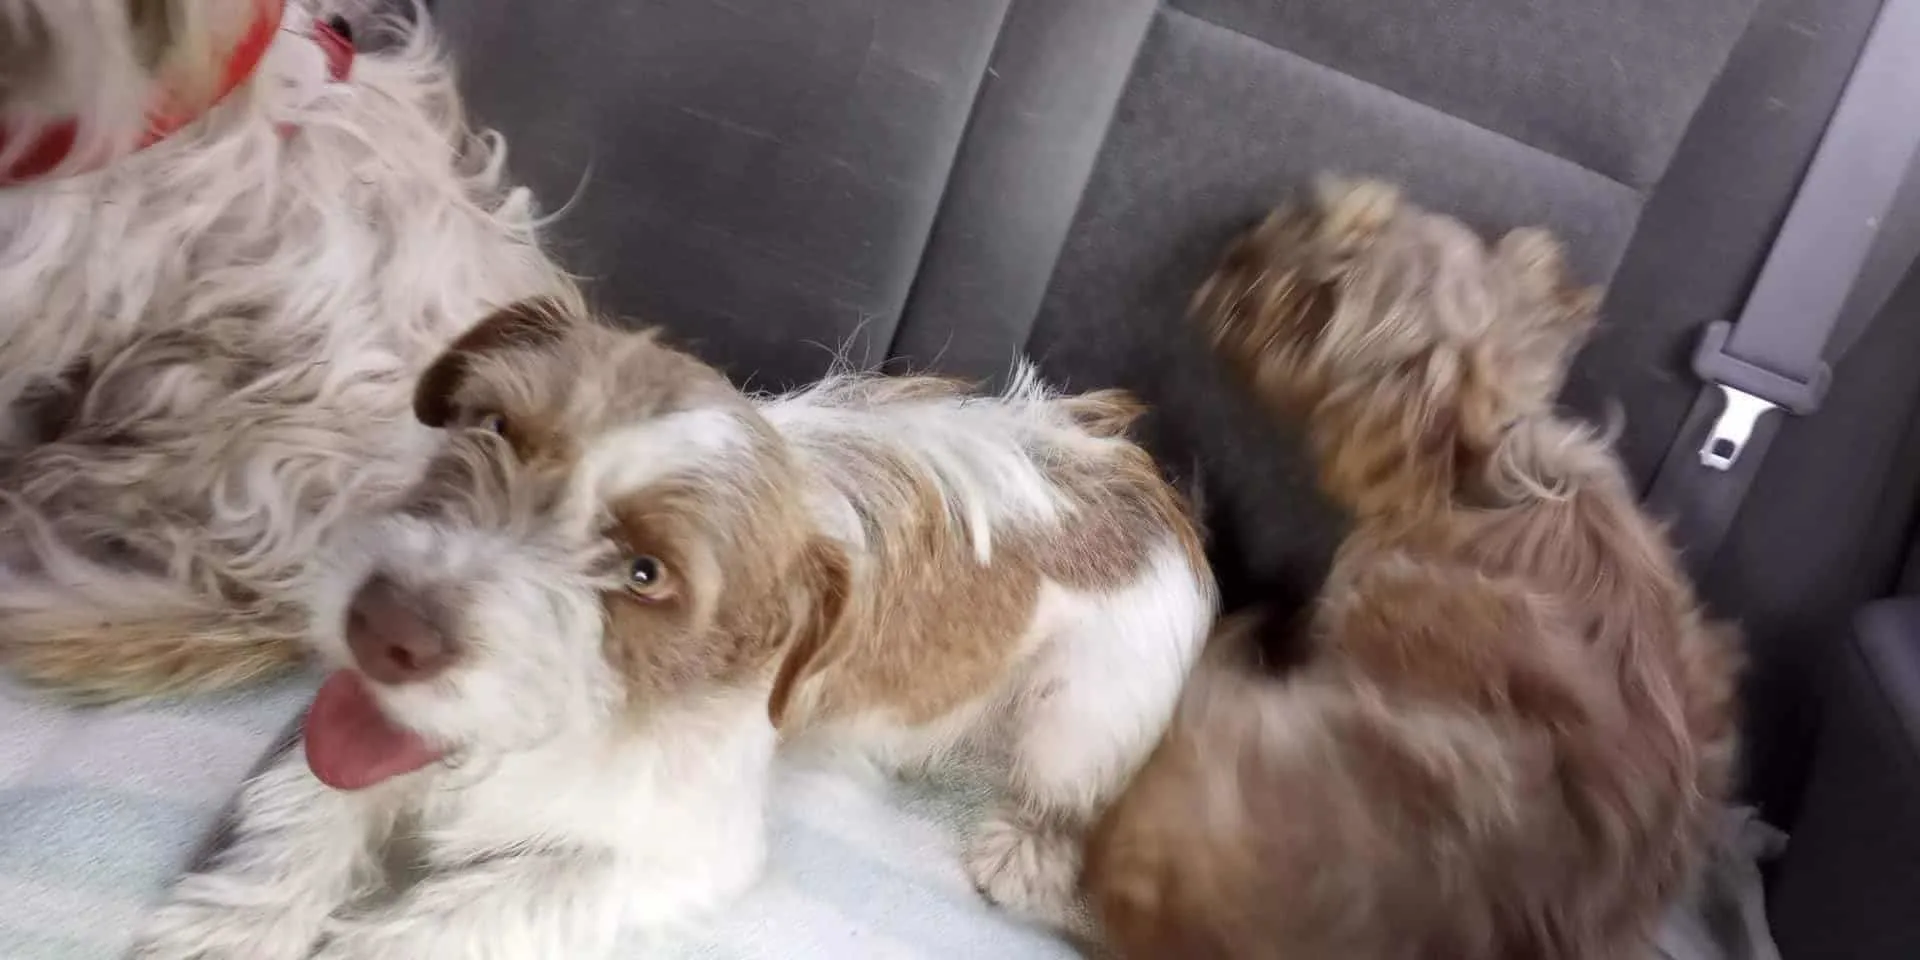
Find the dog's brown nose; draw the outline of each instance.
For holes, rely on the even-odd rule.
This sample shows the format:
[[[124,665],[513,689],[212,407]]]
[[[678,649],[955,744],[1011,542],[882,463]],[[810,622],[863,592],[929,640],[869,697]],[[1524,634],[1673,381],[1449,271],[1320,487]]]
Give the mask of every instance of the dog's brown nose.
[[[441,674],[454,660],[454,647],[445,630],[423,611],[417,603],[388,579],[377,574],[362,585],[349,606],[346,630],[347,644],[358,666],[369,677],[378,682],[397,685],[427,681]]]

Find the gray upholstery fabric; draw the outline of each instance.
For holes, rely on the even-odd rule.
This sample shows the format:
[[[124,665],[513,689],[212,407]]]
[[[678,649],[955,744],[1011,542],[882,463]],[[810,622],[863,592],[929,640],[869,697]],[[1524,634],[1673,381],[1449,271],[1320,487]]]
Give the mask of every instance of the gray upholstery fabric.
[[[831,349],[851,341],[854,360],[879,363],[908,291],[1004,9],[1006,0],[914,4],[887,0],[572,2],[531,5],[463,1],[439,10],[460,55],[477,118],[510,132],[514,169],[552,203],[585,188],[555,228],[569,266],[595,280],[592,289],[606,307],[668,326],[742,378],[769,385],[808,379],[827,367]]]
[[[1569,399],[1580,409],[1599,412],[1610,398],[1630,398],[1620,449],[1635,475],[1649,480],[1693,397],[1695,386],[1686,369],[1699,327],[1710,321],[1734,318],[1779,226],[1879,4],[1879,0],[1769,0],[1760,8],[1680,146],[1669,171],[1651,195],[1634,241],[1609,293],[1605,324],[1576,372]]]
[[[1270,0],[1174,0],[1173,6],[1285,48],[1301,56],[1574,161],[1636,188],[1648,188],[1665,168],[1674,147],[1754,6],[1753,0],[1478,0],[1471,2],[1409,3],[1392,0],[1275,3]]]
[[[1222,576],[1259,585],[1258,594],[1303,595],[1312,588],[1341,524],[1311,493],[1311,474],[1199,348],[1182,315],[1188,299],[1230,236],[1307,180],[1329,169],[1402,181],[1417,199],[1487,226],[1547,222],[1566,234],[1583,273],[1597,279],[1609,273],[1626,243],[1641,202],[1637,193],[1587,169],[1192,16],[1170,10],[1159,18],[1145,41],[1028,347],[1045,373],[1076,388],[1118,384],[1137,390],[1157,408],[1151,428],[1156,447],[1177,468],[1200,461]]]
[[[1790,841],[1770,898],[1776,938],[1788,960],[1911,960],[1920,948],[1920,914],[1913,911],[1914,893],[1920,886],[1920,805],[1920,600],[1909,598],[1879,603],[1861,613],[1851,630],[1831,636],[1827,690],[1833,707],[1823,730],[1805,811]]]
[[[1817,679],[1831,656],[1831,639],[1861,604],[1887,594],[1898,566],[1898,548],[1914,526],[1914,492],[1920,488],[1911,415],[1920,399],[1920,378],[1913,373],[1920,352],[1920,282],[1911,279],[1861,343],[1835,369],[1835,384],[1821,413],[1811,418],[1786,420],[1725,547],[1726,554],[1704,586],[1715,605],[1742,617],[1749,658],[1746,704],[1751,793],[1767,804],[1770,819],[1792,824],[1805,775],[1806,752],[1817,729]]]
[[[1176,470],[1200,464],[1223,576],[1259,595],[1305,595],[1341,525],[1314,497],[1306,467],[1245,404],[1193,344],[1182,317],[1185,301],[1228,236],[1298,185],[1325,170],[1402,180],[1418,199],[1493,229],[1523,223],[1547,223],[1567,236],[1583,273],[1598,283],[1610,276],[1631,234],[1644,197],[1619,179],[1653,179],[1736,37],[1747,3],[1707,5],[1662,22],[1663,36],[1630,38],[1656,59],[1685,33],[1687,58],[1664,57],[1665,80],[1626,77],[1604,91],[1582,78],[1595,60],[1636,54],[1595,43],[1591,13],[1575,13],[1548,29],[1517,32],[1501,41],[1540,49],[1495,63],[1467,49],[1422,48],[1387,70],[1398,49],[1376,45],[1372,77],[1403,82],[1391,90],[1330,68],[1344,61],[1313,42],[1312,24],[1339,24],[1347,7],[1337,3],[1249,4],[1191,2],[1159,13],[1145,40],[1117,110],[1027,347],[1048,375],[1077,388],[1116,384],[1138,390],[1157,406],[1151,439]],[[961,295],[981,289],[954,284],[938,298],[922,287],[902,328],[899,350],[919,366],[935,360],[971,375],[991,374],[1019,345],[1000,287],[980,295],[993,321],[973,324]],[[1529,71],[1548,70],[1620,112],[1576,124],[1583,136],[1605,130],[1603,151],[1516,123],[1492,130],[1435,108],[1503,84],[1532,86],[1497,99],[1499,103],[1548,95]],[[978,250],[1025,251],[1024,238],[1006,220],[974,216],[962,236]],[[1004,37],[995,65],[1017,77],[1027,61],[1061,57],[1060,49],[1022,37]],[[975,138],[991,136],[995,87],[989,86],[956,170],[956,190],[967,187]],[[1503,3],[1448,4],[1448,19],[1494,23],[1506,15]],[[941,223],[978,213],[979,202],[955,192]],[[937,235],[922,283],[952,266]],[[1426,69],[1445,60],[1471,74],[1453,79]],[[1092,116],[1068,131],[1064,142],[1078,142]],[[1008,29],[1022,22],[1023,3],[1016,2]],[[1543,99],[1564,114],[1580,105]]]
[[[1697,391],[1687,363],[1703,323],[1736,316],[1843,87],[1880,0],[1764,0],[1652,195],[1609,293],[1602,330],[1578,363],[1566,400],[1594,416],[1615,407],[1624,414],[1618,448],[1635,476],[1649,481]],[[1910,303],[1891,307],[1850,360],[1836,368],[1836,386],[1820,415],[1786,421],[1704,592],[1719,610],[1742,617],[1751,662],[1746,676],[1749,789],[1771,822],[1791,825],[1809,741],[1817,657],[1859,604],[1882,594],[1893,561],[1886,555],[1904,535],[1907,504],[1885,515],[1881,484],[1915,485],[1888,474],[1913,404],[1911,358],[1920,349]]]
[[[1154,17],[1155,0],[1016,0],[1009,12],[942,207],[892,353],[905,368],[936,366],[944,372],[986,380],[1006,374],[1009,360],[1027,338],[1144,33]]]

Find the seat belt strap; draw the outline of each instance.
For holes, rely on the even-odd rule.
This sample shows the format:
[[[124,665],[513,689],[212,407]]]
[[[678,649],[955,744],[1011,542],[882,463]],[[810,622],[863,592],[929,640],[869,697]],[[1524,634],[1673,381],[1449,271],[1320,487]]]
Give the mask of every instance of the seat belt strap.
[[[1709,323],[1693,357],[1693,369],[1704,385],[1648,490],[1647,505],[1672,524],[1671,532],[1696,576],[1704,575],[1726,536],[1778,427],[1774,409],[1804,416],[1820,408],[1832,376],[1826,357],[1834,348],[1850,303],[1885,223],[1905,197],[1903,188],[1920,146],[1920,0],[1884,0],[1811,163],[1737,323]],[[1876,259],[1903,273],[1913,259],[1908,255]]]

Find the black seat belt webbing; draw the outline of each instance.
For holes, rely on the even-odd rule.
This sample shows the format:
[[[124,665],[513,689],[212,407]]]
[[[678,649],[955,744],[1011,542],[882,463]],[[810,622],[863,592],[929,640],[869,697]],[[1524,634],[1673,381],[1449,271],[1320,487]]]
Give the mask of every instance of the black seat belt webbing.
[[[1704,384],[1647,493],[1648,506],[1672,524],[1671,531],[1696,575],[1704,575],[1726,536],[1778,427],[1775,408],[1806,416],[1819,408],[1829,384],[1828,354],[1842,337],[1842,317],[1870,319],[1881,304],[1860,304],[1855,290],[1869,288],[1882,301],[1892,284],[1861,276],[1872,258],[1875,269],[1906,271],[1912,252],[1875,250],[1883,228],[1899,204],[1914,198],[1906,186],[1920,148],[1920,0],[1884,0],[1812,161],[1737,323],[1715,322],[1707,326],[1692,363]]]

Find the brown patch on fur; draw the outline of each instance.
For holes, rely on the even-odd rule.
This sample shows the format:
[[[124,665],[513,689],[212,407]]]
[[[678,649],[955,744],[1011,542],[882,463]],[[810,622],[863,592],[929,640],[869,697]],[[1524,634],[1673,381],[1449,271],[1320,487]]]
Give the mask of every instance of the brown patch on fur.
[[[413,408],[418,419],[427,426],[439,428],[453,423],[457,412],[455,400],[478,358],[551,347],[563,341],[572,322],[556,302],[548,300],[530,300],[509,305],[488,316],[455,340],[419,377],[414,391]]]
[[[1142,448],[1123,442],[1106,446],[1099,455],[1047,463],[1045,470],[1073,513],[1055,528],[994,531],[990,563],[981,564],[963,528],[955,521],[934,478],[876,445],[858,454],[882,464],[882,495],[867,491],[867,502],[883,505],[867,518],[868,562],[856,571],[857,596],[847,599],[836,630],[818,646],[795,650],[782,668],[777,716],[784,717],[795,694],[814,678],[822,678],[806,711],[809,724],[879,710],[910,726],[925,725],[1003,689],[1024,649],[1043,581],[1087,591],[1120,588],[1138,575],[1155,545],[1173,533],[1196,571],[1206,569],[1202,546],[1184,505]],[[1103,391],[1054,401],[1090,438],[1119,439],[1145,407],[1123,391]],[[901,377],[875,383],[876,404],[957,397],[967,393],[963,384],[937,378]]]
[[[1038,563],[1044,575],[1069,586],[1088,590],[1111,587],[1133,578],[1156,542],[1171,532],[1193,570],[1208,570],[1204,546],[1189,505],[1163,477],[1158,466],[1143,448],[1130,443],[1112,449],[1104,459],[1049,463],[1049,477],[1077,506],[1074,518],[1045,535],[1046,544]],[[1095,435],[1119,437],[1144,408],[1131,395],[1109,391],[1064,400],[1084,426],[1088,410],[1098,411],[1100,419],[1093,421],[1115,432]]]
[[[1736,653],[1731,628],[1707,622],[1658,527],[1642,514],[1610,450],[1582,426],[1559,419],[1552,406],[1567,364],[1592,321],[1594,295],[1569,283],[1556,244],[1539,231],[1516,231],[1490,249],[1456,222],[1405,206],[1388,187],[1369,184],[1325,189],[1316,204],[1277,214],[1234,247],[1195,305],[1216,346],[1274,409],[1305,416],[1326,491],[1353,510],[1357,527],[1339,554],[1309,629],[1315,652],[1305,668],[1283,680],[1264,678],[1222,656],[1202,667],[1165,742],[1095,835],[1084,880],[1115,943],[1126,955],[1349,960],[1431,957],[1567,960],[1637,955],[1701,856],[1733,762]],[[1216,644],[1245,644],[1251,627],[1228,624]]]
[[[1022,650],[1021,643],[1034,613],[1040,581],[1031,557],[1002,553],[990,567],[979,567],[963,550],[935,547],[922,553],[920,563],[892,565],[888,572],[865,586],[876,595],[858,607],[837,637],[841,646],[823,652],[821,665],[833,667],[814,707],[812,719],[823,720],[869,711],[889,712],[907,726],[925,725],[999,689]],[[818,669],[800,671],[796,685]]]
[[[782,670],[781,716],[786,714],[789,700],[813,678],[822,677],[807,711],[808,722],[820,722],[874,710],[890,712],[909,727],[932,722],[997,689],[1008,674],[1035,609],[1041,576],[1031,544],[996,542],[992,562],[982,566],[949,517],[937,487],[904,464],[897,464],[898,510],[871,523],[869,556],[858,576],[858,592],[843,603],[838,629],[792,652]]]
[[[769,695],[769,719],[777,727],[784,726],[797,683],[807,675],[844,625],[844,621],[852,596],[852,576],[847,555],[839,548],[817,540],[810,548],[795,576],[790,608],[800,612],[790,620],[791,629],[784,645],[787,652],[780,666]]]
[[[614,533],[624,556],[656,556],[676,580],[667,596],[653,599],[624,591],[607,591],[603,603],[607,616],[605,649],[638,709],[684,690],[747,684],[765,676],[784,650],[790,665],[796,651],[820,648],[836,628],[847,597],[845,560],[836,547],[810,538],[798,514],[777,518],[778,507],[744,518],[737,533],[718,538],[689,520],[713,512],[698,490],[670,488],[629,498],[613,508],[619,526]],[[784,704],[778,679],[768,709],[776,724]]]
[[[0,662],[21,678],[50,687],[68,701],[85,704],[123,702],[234,688],[285,673],[305,660],[305,623],[290,611],[270,610],[257,613],[178,604],[168,607],[151,607],[146,618],[90,623],[61,609],[10,612],[10,622],[35,632],[40,641],[29,645],[0,642]]]

